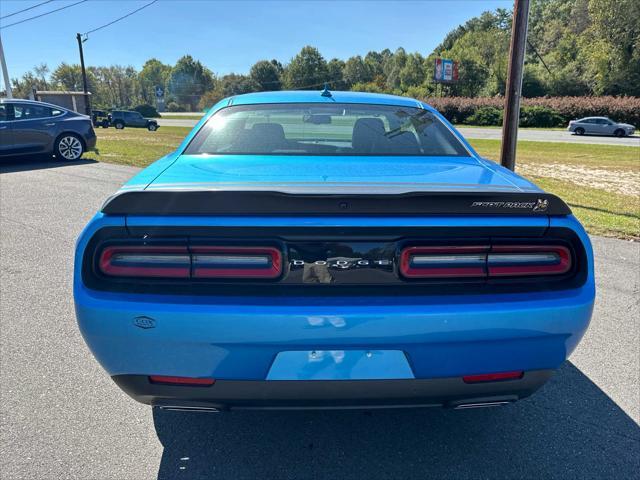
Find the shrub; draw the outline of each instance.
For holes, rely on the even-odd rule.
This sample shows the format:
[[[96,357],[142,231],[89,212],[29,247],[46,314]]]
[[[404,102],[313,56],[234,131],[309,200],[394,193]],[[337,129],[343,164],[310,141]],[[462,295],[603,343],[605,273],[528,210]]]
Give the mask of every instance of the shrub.
[[[177,112],[182,111],[182,110],[179,104],[173,101],[172,101],[167,104],[167,111],[172,112]]]
[[[503,110],[495,107],[481,107],[475,110],[475,112],[466,118],[465,123],[472,125],[485,126],[498,126],[502,124],[503,118]]]
[[[521,107],[519,125],[522,127],[534,127],[549,128],[563,126],[564,120],[562,116],[556,111],[548,107],[540,106],[530,106],[526,105]]]
[[[565,126],[571,120],[588,116],[607,116],[619,122],[624,122],[640,126],[640,97],[622,97],[605,96],[601,97],[550,97],[528,98],[523,99],[521,103],[522,113],[527,112],[527,122],[531,122],[534,115],[543,125],[527,123],[527,126],[547,126],[551,123],[555,126]],[[469,98],[465,97],[446,97],[444,98],[432,98],[425,100],[449,120],[455,123],[469,123],[468,118],[481,108],[488,107],[502,109],[504,105],[504,98],[500,97]],[[540,110],[528,111],[528,107],[542,107],[546,110]],[[553,114],[558,116],[554,120]]]
[[[140,113],[143,117],[154,118],[159,118],[160,116],[155,107],[152,106],[148,104],[142,104],[135,107],[134,110]]]

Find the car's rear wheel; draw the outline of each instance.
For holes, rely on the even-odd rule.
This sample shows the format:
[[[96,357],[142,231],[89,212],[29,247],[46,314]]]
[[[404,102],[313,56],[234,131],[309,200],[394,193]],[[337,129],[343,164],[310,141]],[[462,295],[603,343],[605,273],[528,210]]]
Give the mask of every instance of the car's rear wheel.
[[[103,129],[104,128],[108,128],[109,126],[109,122],[106,120],[104,120],[101,125]]]
[[[114,124],[115,128],[118,129],[124,129],[125,126],[123,122],[120,121],[116,121]]]
[[[84,146],[80,137],[74,134],[68,133],[69,134],[64,134],[57,139],[55,146],[55,154],[58,159],[73,161],[80,159],[84,151]]]
[[[585,131],[583,128],[580,127],[576,128],[575,131],[574,131],[576,135],[582,135],[586,132]]]
[[[625,133],[623,129],[618,129],[614,131],[614,135],[617,137],[624,137],[625,135]]]
[[[149,131],[156,131],[158,127],[157,126],[156,124],[149,124],[147,128],[148,128]]]

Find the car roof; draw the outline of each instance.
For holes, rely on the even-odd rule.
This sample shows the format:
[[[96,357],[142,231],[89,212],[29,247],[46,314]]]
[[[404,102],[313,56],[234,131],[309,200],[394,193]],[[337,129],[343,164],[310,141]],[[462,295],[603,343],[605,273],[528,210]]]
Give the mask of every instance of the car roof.
[[[32,100],[24,99],[16,99],[14,98],[10,99],[5,97],[0,99],[0,103],[16,103],[36,105],[46,106],[72,112],[73,113],[77,113],[70,110],[68,108],[53,104],[46,102]]]
[[[605,119],[610,120],[610,118],[609,117],[601,116],[590,116],[588,117],[582,117],[581,120],[594,119]]]
[[[258,92],[234,96],[229,98],[228,106],[235,105],[267,104],[272,103],[340,103],[366,104],[389,105],[423,108],[423,105],[417,100],[410,98],[393,95],[373,93],[342,91],[330,91],[331,97],[321,95],[322,91],[318,90],[298,90],[296,91],[280,91]]]

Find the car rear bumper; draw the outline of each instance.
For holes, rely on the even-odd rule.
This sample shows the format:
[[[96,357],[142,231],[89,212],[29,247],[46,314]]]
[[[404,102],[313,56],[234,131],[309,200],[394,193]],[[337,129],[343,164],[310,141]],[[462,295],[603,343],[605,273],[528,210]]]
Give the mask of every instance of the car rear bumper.
[[[137,401],[157,407],[188,410],[209,409],[317,409],[342,408],[415,407],[439,407],[466,408],[499,405],[512,402],[531,395],[549,379],[554,371],[549,370],[529,371],[520,379],[473,384],[467,384],[460,378],[383,380],[293,381],[257,381],[221,380],[210,386],[176,386],[151,383],[145,375],[122,375],[111,377],[120,388]]]

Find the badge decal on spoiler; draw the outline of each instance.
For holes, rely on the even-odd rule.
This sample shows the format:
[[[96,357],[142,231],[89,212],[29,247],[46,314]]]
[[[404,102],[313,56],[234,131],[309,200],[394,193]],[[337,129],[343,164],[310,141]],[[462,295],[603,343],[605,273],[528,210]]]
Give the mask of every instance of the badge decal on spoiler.
[[[477,201],[472,203],[471,208],[489,208],[518,209],[530,209],[534,212],[544,212],[548,209],[549,203],[548,199],[537,199],[537,202],[513,202]]]

